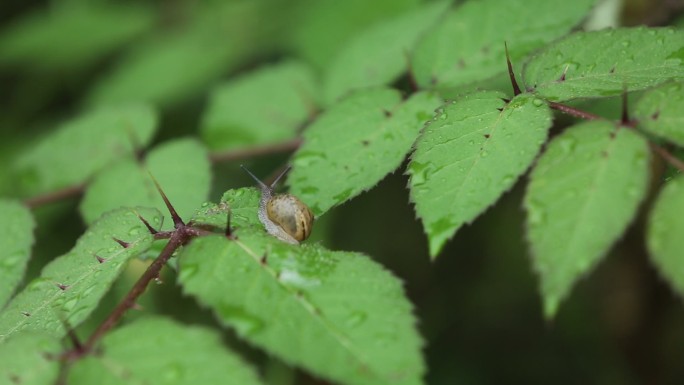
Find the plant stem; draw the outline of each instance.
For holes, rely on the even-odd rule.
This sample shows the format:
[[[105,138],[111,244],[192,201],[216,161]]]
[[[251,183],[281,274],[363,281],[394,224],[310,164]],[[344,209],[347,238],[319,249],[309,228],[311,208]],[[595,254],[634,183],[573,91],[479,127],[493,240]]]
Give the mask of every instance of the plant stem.
[[[684,172],[684,161],[681,160],[673,155],[662,147],[650,142],[649,143],[652,149],[662,157],[662,158],[682,172]]]
[[[71,186],[59,190],[29,198],[24,200],[24,204],[31,208],[35,208],[45,204],[56,202],[61,200],[80,195],[85,189],[85,184],[81,184],[77,185]]]
[[[553,109],[557,110],[572,116],[583,119],[590,120],[594,120],[601,119],[602,117],[592,114],[588,112],[577,109],[560,103],[554,102],[549,102],[549,106]]]

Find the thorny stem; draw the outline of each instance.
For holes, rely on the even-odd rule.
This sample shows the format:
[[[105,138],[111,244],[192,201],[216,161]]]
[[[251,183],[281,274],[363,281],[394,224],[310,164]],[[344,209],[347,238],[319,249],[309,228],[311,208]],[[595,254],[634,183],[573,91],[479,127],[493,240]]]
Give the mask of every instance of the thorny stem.
[[[560,103],[554,102],[549,102],[550,109],[551,108],[575,117],[587,120],[594,120],[601,119],[601,117],[597,115],[581,110]]]

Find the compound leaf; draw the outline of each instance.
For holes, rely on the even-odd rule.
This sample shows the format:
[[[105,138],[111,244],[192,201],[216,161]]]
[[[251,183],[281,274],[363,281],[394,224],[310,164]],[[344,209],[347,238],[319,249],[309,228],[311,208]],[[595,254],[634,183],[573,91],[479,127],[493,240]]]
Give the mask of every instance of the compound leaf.
[[[566,2],[552,2],[544,0],[482,0],[480,1],[467,1],[451,10],[442,20],[425,34],[416,47],[412,59],[412,70],[417,83],[423,88],[452,88],[489,79],[506,71],[506,62],[503,42],[507,42],[512,61],[516,63],[530,52],[567,33],[583,19],[595,1],[589,0]]]
[[[236,230],[237,240],[233,241],[221,236],[206,237],[193,241],[180,256],[180,280],[185,292],[196,297],[200,303],[212,309],[221,322],[234,328],[241,337],[292,364],[303,367],[320,376],[344,384],[420,384],[424,368],[420,352],[422,343],[415,329],[415,321],[399,281],[367,257],[356,253],[328,251],[317,245],[288,245],[270,236],[261,229],[243,227]]]
[[[309,67],[299,62],[289,61],[256,70],[219,86],[211,96],[208,109],[204,114],[201,130],[202,137],[211,149],[227,149],[252,145],[274,143],[295,137],[298,129],[306,120],[316,107],[318,96],[313,73]]]
[[[177,139],[162,144],[151,150],[142,165],[133,159],[125,159],[101,172],[89,185],[80,206],[81,213],[87,223],[91,223],[103,213],[122,206],[137,206],[154,207],[165,213],[166,211],[164,203],[152,181],[150,174],[159,182],[166,195],[182,218],[189,218],[197,207],[208,198],[210,186],[211,173],[207,150],[195,139]],[[165,222],[165,227],[171,228],[173,223],[169,220]]]
[[[318,215],[372,187],[401,164],[421,128],[433,115],[433,110],[443,102],[432,93],[417,93],[402,104],[399,92],[388,89],[373,89],[360,91],[343,100],[322,114],[304,133],[304,142],[294,156],[293,169],[287,179],[292,191]]]
[[[33,217],[28,209],[17,201],[0,199],[0,213],[2,213],[4,219],[0,222],[0,254],[0,310],[4,306],[11,296],[23,277],[25,272],[26,266],[30,257],[30,250],[34,240],[33,231],[35,227],[35,223]]]
[[[51,385],[56,382],[59,371],[59,358],[62,348],[57,338],[49,335],[34,333],[18,333],[0,344],[0,384],[43,385]]]
[[[196,384],[256,385],[261,383],[253,369],[236,354],[228,350],[222,343],[220,335],[214,331],[203,327],[183,325],[161,317],[149,317],[137,321],[108,333],[101,342],[102,354],[90,355],[76,362],[69,371],[69,384],[98,384],[105,385],[142,384],[187,385]]]
[[[411,197],[429,240],[430,256],[436,256],[450,237],[464,224],[469,223],[496,201],[502,194],[513,186],[516,181],[529,167],[546,139],[551,122],[550,108],[543,102],[530,95],[523,94],[506,103],[504,94],[497,92],[481,92],[464,96],[441,108],[436,117],[430,122],[416,142],[408,169]]]
[[[420,35],[442,15],[449,6],[449,2],[445,1],[433,2],[394,18],[375,24],[370,28],[358,34],[345,44],[327,70],[325,78],[324,96],[327,103],[331,103],[351,90],[360,88],[385,85],[393,81],[408,69],[408,56]]]
[[[25,194],[34,194],[43,193],[85,182],[90,177],[105,166],[120,158],[131,155],[137,146],[144,147],[150,142],[157,127],[157,116],[154,110],[147,106],[139,105],[100,108],[63,124],[53,133],[45,137],[41,142],[18,158],[14,167],[18,182]]]
[[[682,250],[684,250],[684,218],[681,214],[684,209],[684,177],[678,176],[666,183],[658,197],[649,219],[647,233],[647,245],[653,262],[660,273],[668,282],[673,289],[681,295],[684,295],[684,260]]]
[[[551,142],[532,173],[530,182],[524,201],[527,217],[526,226],[535,270],[540,275],[545,317],[549,318],[555,315],[561,301],[567,296],[576,280],[591,269],[607,252],[613,243],[619,238],[634,216],[640,202],[646,194],[649,170],[649,149],[645,139],[629,129],[616,127],[608,121],[594,121],[571,127]]]
[[[548,46],[534,56],[525,64],[523,72],[525,86],[541,96],[550,100],[559,101],[588,97],[603,97],[621,94],[624,90],[634,91],[654,86],[672,79],[684,79],[684,30],[639,27],[576,33]]]
[[[651,133],[674,143],[680,146],[684,146],[684,114],[681,113],[684,109],[684,83],[670,83],[647,92],[637,103],[633,114],[643,129]]]
[[[41,331],[61,338],[65,333],[63,322],[72,327],[78,326],[93,311],[119,274],[124,268],[128,260],[143,253],[152,244],[153,238],[136,214],[140,215],[146,219],[154,226],[159,227],[161,216],[157,210],[141,208],[133,209],[128,208],[113,211],[104,215],[89,228],[71,251],[55,259],[44,267],[39,278],[34,279],[26,288],[14,297],[0,314],[0,342],[16,332],[23,330],[32,330]],[[128,247],[122,247],[115,239],[126,242]]]

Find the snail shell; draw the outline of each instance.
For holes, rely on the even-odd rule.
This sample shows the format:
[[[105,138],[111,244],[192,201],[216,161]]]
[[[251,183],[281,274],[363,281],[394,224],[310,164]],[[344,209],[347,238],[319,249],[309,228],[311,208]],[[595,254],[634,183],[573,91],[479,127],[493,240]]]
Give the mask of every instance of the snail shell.
[[[259,208],[258,217],[268,233],[283,241],[293,244],[298,244],[302,241],[308,238],[311,233],[314,217],[310,209],[294,195],[288,194],[274,194],[273,189],[282,176],[289,170],[289,167],[274,180],[270,187],[262,182],[248,170],[245,167],[241,166],[258,184],[261,190],[261,196]]]

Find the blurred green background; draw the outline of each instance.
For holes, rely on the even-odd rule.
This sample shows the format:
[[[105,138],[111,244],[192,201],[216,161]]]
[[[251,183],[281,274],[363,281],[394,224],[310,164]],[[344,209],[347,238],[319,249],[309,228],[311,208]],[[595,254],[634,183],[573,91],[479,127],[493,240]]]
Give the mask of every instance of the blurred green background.
[[[644,218],[640,216],[602,264],[579,284],[554,321],[543,321],[536,279],[530,267],[523,226],[524,216],[521,206],[524,180],[470,226],[461,230],[435,262],[429,262],[425,237],[408,200],[407,178],[397,171],[374,189],[328,213],[317,225],[314,236],[330,248],[364,252],[401,277],[415,306],[426,345],[429,384],[555,383],[560,384],[661,384],[684,383],[684,307],[649,265],[642,239]],[[16,195],[8,168],[14,158],[65,120],[94,105],[135,101],[150,102],[161,110],[161,126],[154,143],[182,136],[197,136],[210,92],[225,80],[267,64],[291,58],[301,59],[321,74],[331,62],[340,46],[365,27],[419,6],[420,0],[373,0],[115,1],[93,0],[31,1],[5,0],[0,5],[0,194]],[[46,262],[69,249],[85,228],[77,210],[78,198],[70,198],[35,209],[38,223],[36,247],[27,278],[35,276]],[[633,0],[608,2],[589,21],[598,25],[682,25],[682,2]],[[162,284],[151,287],[142,303],[145,310],[166,313],[187,322],[213,324],[212,316],[179,293],[172,270],[167,272]],[[228,330],[225,340],[257,363],[270,384],[324,384],[242,344]],[[238,168],[239,161],[215,163],[212,199],[217,200],[225,189],[253,184]],[[142,262],[133,264],[92,319],[78,331],[84,336],[101,320],[145,268]],[[249,161],[256,175],[267,175],[285,162],[288,154],[258,157]],[[613,117],[617,104],[611,100],[590,107],[596,113]],[[396,86],[408,86],[404,78]]]

